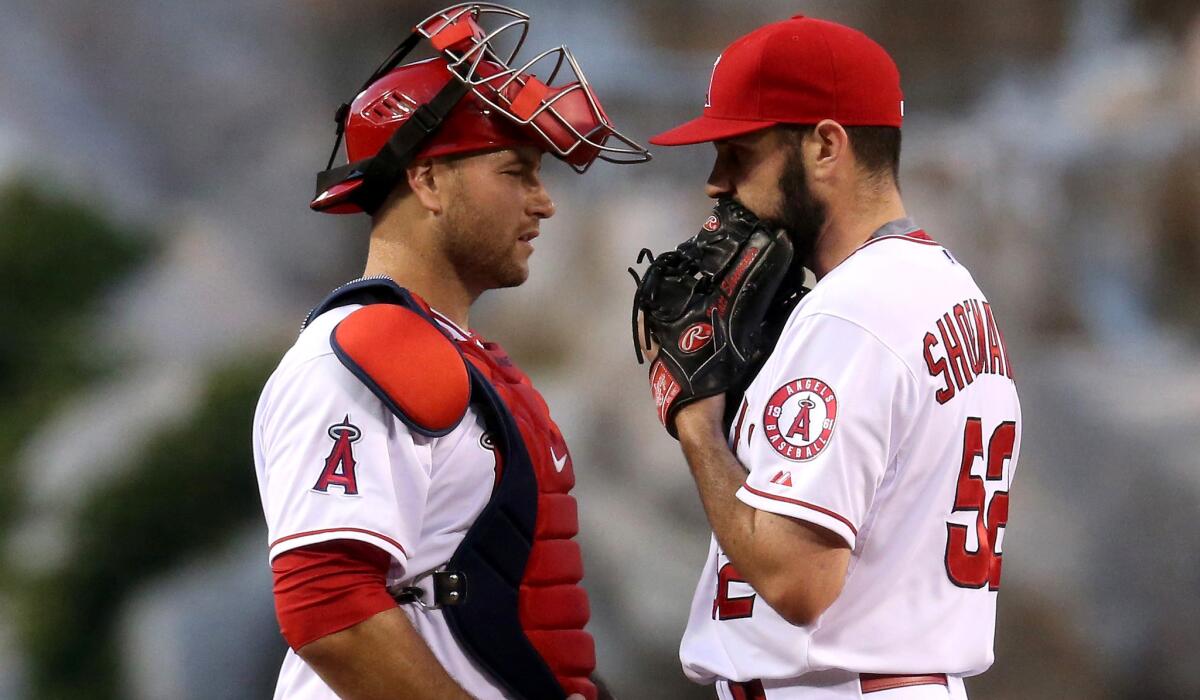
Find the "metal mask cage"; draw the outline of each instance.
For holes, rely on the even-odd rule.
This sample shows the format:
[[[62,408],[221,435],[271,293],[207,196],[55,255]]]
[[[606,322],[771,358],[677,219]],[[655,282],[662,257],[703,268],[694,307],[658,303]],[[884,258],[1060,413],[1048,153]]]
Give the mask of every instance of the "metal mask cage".
[[[429,40],[447,61],[451,74],[467,86],[484,102],[513,121],[536,132],[554,154],[580,173],[585,172],[596,158],[619,164],[640,163],[651,159],[646,149],[618,131],[606,115],[574,56],[565,45],[543,51],[519,66],[513,66],[528,34],[529,16],[511,8],[489,3],[464,3],[446,8],[416,25],[416,33]],[[547,80],[541,80],[531,71],[535,66],[550,64],[551,68]],[[496,45],[501,39],[515,42],[511,51],[501,52]],[[486,30],[481,23],[484,19],[499,26]],[[561,73],[568,79],[556,85]]]

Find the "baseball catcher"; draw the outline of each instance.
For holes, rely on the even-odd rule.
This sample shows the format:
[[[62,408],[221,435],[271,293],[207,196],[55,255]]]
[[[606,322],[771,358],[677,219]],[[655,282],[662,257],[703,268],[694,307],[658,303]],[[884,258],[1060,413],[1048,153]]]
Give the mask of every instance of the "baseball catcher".
[[[338,287],[310,313],[300,335],[265,385],[254,423],[255,463],[267,526],[277,614],[288,647],[274,697],[297,700],[602,700],[609,696],[594,676],[596,659],[581,552],[573,457],[541,394],[499,345],[470,330],[474,301],[487,290],[515,287],[527,280],[541,223],[558,211],[542,177],[543,156],[556,157],[581,174],[596,161],[644,163],[650,154],[617,130],[565,44],[527,58],[520,54],[531,18],[517,10],[488,3],[461,3],[421,20],[350,101],[337,108],[335,146],[309,206],[320,213],[370,215],[370,239],[362,278]],[[435,54],[424,60],[408,59],[418,49]],[[346,163],[335,167],[344,136]]]
[[[657,256],[643,248],[637,262],[651,261],[641,278],[633,268],[629,269],[637,284],[633,304],[632,335],[639,364],[657,344],[657,355],[651,360],[650,383],[659,418],[672,436],[677,437],[673,419],[678,410],[693,401],[744,387],[770,352],[792,308],[807,290],[802,285],[803,268],[795,260],[794,246],[782,227],[770,227],[731,198],[720,198],[698,233],[673,250]]]

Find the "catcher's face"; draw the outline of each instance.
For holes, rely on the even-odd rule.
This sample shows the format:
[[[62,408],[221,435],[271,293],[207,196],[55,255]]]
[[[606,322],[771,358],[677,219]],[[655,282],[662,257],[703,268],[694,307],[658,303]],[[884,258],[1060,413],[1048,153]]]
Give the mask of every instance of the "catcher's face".
[[[440,239],[444,253],[464,283],[477,292],[520,285],[528,278],[529,258],[534,251],[533,241],[539,234],[539,222],[554,215],[555,207],[542,182],[540,175],[542,152],[535,147],[520,147],[465,157],[454,162],[453,176],[449,178],[445,212],[441,224]]]

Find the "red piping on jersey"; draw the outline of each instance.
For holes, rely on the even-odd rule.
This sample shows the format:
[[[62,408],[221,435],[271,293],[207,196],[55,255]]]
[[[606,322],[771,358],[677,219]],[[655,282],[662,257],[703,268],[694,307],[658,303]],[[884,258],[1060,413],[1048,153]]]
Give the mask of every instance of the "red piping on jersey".
[[[910,234],[882,236],[877,238],[870,239],[857,248],[854,252],[858,252],[871,245],[878,242],[888,240],[904,240],[915,243],[927,245],[940,246],[938,242],[934,240],[926,233],[921,229]]]
[[[929,236],[923,230],[919,230],[910,234],[883,236],[869,240],[862,244],[855,252],[881,241],[899,239],[921,244],[939,246],[940,244]]]
[[[270,543],[269,549],[273,549],[278,544],[298,538],[313,535],[317,535],[335,532],[353,532],[371,535],[380,539],[394,546],[398,549],[407,557],[407,553],[404,547],[400,543],[389,537],[380,533],[369,530],[357,528],[329,528],[326,529],[302,532],[286,536],[278,539]]]
[[[857,536],[857,530],[848,519],[835,512],[819,506],[799,500],[776,495],[758,490],[754,488],[747,483],[743,483],[743,487],[752,493],[759,496],[796,505],[825,514],[843,523],[849,528],[853,535]]]
[[[902,240],[925,245],[941,246],[926,233],[922,230],[918,230],[909,234],[882,236],[868,240],[848,255],[846,259],[861,251],[872,244],[882,241],[889,240]]]
[[[457,341],[466,340],[475,337],[474,333],[468,329],[464,329],[448,317],[429,307],[427,308],[431,316],[442,325],[447,327],[460,337],[454,339]]]

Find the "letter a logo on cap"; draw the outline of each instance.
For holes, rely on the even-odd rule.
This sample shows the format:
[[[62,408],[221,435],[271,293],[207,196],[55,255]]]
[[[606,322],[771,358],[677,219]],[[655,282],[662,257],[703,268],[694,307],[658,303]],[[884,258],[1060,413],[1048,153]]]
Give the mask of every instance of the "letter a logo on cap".
[[[711,97],[712,87],[717,67],[721,60],[723,53],[714,61],[712,72],[710,76],[710,81],[706,95],[704,107],[707,108],[711,107]]]

